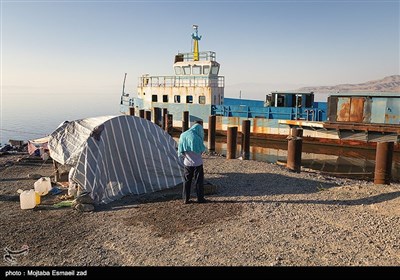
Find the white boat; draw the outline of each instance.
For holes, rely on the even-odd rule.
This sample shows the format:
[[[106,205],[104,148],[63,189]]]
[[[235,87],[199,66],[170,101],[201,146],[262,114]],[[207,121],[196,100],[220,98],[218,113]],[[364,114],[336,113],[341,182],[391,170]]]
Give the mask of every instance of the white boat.
[[[193,50],[187,53],[178,53],[175,57],[173,68],[173,75],[165,76],[156,76],[145,74],[139,77],[136,96],[125,93],[124,85],[121,98],[121,112],[127,115],[132,107],[138,117],[141,112],[148,112],[153,122],[162,125],[164,120],[162,110],[173,116],[172,126],[176,128],[183,127],[183,112],[189,112],[189,125],[198,120],[203,120],[204,128],[208,130],[208,120],[211,115],[216,115],[216,131],[224,134],[229,126],[237,126],[240,132],[243,120],[250,120],[251,132],[252,136],[285,139],[292,127],[303,127],[303,135],[307,140],[326,143],[341,144],[345,141],[350,141],[353,145],[357,140],[361,146],[368,142],[392,141],[398,143],[400,136],[400,95],[396,93],[370,93],[366,92],[358,93],[332,93],[326,102],[314,102],[314,92],[274,91],[267,95],[264,101],[229,98],[224,98],[225,76],[219,76],[220,66],[216,59],[216,53],[212,51],[199,52],[199,42],[201,38],[198,33],[198,25],[193,25],[194,31],[191,35]]]

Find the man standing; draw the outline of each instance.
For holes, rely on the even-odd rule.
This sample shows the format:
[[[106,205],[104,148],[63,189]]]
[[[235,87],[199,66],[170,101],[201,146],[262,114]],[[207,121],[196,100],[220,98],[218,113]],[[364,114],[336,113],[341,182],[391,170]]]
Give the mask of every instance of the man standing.
[[[183,199],[185,204],[190,203],[190,197],[192,181],[194,177],[195,182],[197,198],[197,203],[202,203],[206,202],[204,195],[204,174],[203,165],[202,154],[205,150],[204,139],[204,131],[201,122],[197,122],[188,130],[181,134],[178,144],[178,156],[183,158],[183,162],[185,167],[184,178],[185,180],[183,186]]]

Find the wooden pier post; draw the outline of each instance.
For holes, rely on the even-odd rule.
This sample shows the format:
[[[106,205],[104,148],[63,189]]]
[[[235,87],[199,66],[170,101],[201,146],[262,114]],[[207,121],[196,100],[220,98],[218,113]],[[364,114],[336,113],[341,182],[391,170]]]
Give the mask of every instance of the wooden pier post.
[[[173,126],[173,115],[171,114],[167,114],[166,117],[165,127],[165,131],[171,135],[172,134]]]
[[[237,138],[237,134],[238,128],[236,127],[228,127],[227,134],[227,159],[235,159],[236,157]]]
[[[302,144],[303,129],[299,128],[291,128],[290,133],[288,137],[287,163],[286,167],[290,170],[295,172],[300,173],[301,167]]]
[[[375,169],[374,176],[374,184],[390,184],[391,178],[392,161],[393,157],[394,143],[392,142],[378,142],[376,150]]]
[[[165,130],[165,126],[168,112],[167,108],[162,108],[162,129]]]
[[[242,123],[242,143],[241,147],[242,151],[241,151],[243,159],[248,160],[250,157],[250,120],[243,120]]]
[[[189,111],[183,111],[182,122],[182,132],[186,132],[184,131],[188,130],[189,126]]]
[[[160,124],[161,120],[161,116],[162,112],[161,113],[161,108],[157,107],[154,107],[153,110],[154,111],[153,114],[153,123],[159,126],[161,126]]]
[[[151,111],[146,111],[145,114],[145,118],[149,121],[151,121]]]
[[[213,151],[215,150],[216,132],[216,117],[215,115],[211,115],[209,116],[208,129],[208,150],[212,150]]]

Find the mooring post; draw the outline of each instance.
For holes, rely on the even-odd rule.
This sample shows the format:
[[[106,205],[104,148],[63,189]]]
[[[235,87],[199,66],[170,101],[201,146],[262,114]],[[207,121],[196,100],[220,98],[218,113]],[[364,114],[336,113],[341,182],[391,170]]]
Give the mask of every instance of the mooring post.
[[[301,167],[302,144],[303,129],[299,128],[291,128],[289,136],[287,137],[288,141],[287,160],[287,164],[286,166],[288,169],[298,173],[300,173]]]
[[[188,130],[189,126],[189,111],[183,111],[182,124],[182,132],[186,132],[184,131]]]
[[[242,123],[242,143],[241,147],[242,151],[241,150],[243,159],[248,160],[250,157],[250,120],[243,120]]]
[[[208,150],[213,150],[214,152],[215,148],[216,124],[216,117],[215,115],[211,115],[209,116],[208,129]]]
[[[162,108],[162,129],[165,130],[165,126],[168,112],[167,108]]]
[[[135,114],[135,108],[134,107],[130,107],[129,110],[129,115],[134,116]]]
[[[238,128],[236,127],[228,127],[227,134],[227,159],[235,159],[236,157],[237,138],[237,134]]]
[[[173,115],[171,114],[167,114],[166,117],[165,127],[165,131],[170,134],[172,134],[173,126]]]
[[[145,118],[150,121],[151,121],[151,111],[145,111]]]
[[[145,110],[144,109],[140,109],[139,112],[140,119],[141,118],[145,118]]]
[[[154,107],[153,110],[154,111],[153,116],[153,123],[159,126],[162,126],[160,125],[161,113],[161,108],[157,107]]]
[[[378,142],[376,149],[375,169],[374,176],[374,184],[390,184],[391,178],[392,163],[394,146],[394,142]]]

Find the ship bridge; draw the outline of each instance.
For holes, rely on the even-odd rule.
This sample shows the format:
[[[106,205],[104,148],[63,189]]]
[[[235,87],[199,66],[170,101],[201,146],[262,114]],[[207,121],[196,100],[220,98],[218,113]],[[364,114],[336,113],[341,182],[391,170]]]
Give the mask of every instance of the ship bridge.
[[[219,76],[220,65],[216,60],[216,53],[212,51],[208,51],[200,52],[198,41],[202,38],[198,34],[198,27],[194,24],[195,33],[192,34],[193,44],[193,52],[183,53],[178,53],[175,57],[173,67],[174,75],[168,76],[151,76],[146,74],[139,77],[138,88],[138,98],[144,102],[146,108],[152,108],[155,103],[162,103],[157,106],[163,106],[164,103],[180,103],[206,105],[219,105],[223,104],[225,80],[223,76]]]
[[[200,52],[198,56],[199,59],[197,60],[194,59],[194,53],[180,53],[175,56],[174,71],[175,75],[179,76],[186,75],[194,76],[211,77],[217,77],[219,72],[220,65],[216,60],[216,53],[211,51],[205,52]]]

